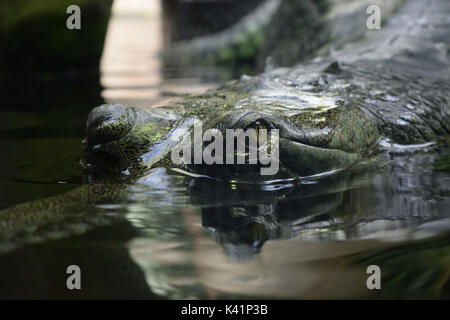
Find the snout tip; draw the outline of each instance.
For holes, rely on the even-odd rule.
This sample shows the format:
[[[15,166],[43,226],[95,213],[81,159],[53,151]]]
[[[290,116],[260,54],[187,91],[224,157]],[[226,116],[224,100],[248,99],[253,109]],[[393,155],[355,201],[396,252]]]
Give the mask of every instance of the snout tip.
[[[86,135],[83,143],[92,145],[116,140],[124,136],[134,125],[136,116],[134,108],[119,104],[104,104],[93,109],[89,114],[86,125]]]

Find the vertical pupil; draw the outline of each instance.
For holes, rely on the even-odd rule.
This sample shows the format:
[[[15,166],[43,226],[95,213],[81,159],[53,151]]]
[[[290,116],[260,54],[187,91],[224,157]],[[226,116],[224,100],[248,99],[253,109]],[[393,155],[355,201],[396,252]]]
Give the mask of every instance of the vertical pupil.
[[[263,141],[260,141],[260,130],[266,129],[266,127],[262,122],[258,121],[255,122],[247,127],[253,129],[256,136],[255,138],[258,145],[259,147],[261,142],[261,144],[263,144],[267,141],[267,137],[263,137]]]
[[[256,130],[255,129],[256,133],[256,139],[259,146],[260,143],[260,130],[264,129],[266,127],[259,121],[258,120],[255,124]]]

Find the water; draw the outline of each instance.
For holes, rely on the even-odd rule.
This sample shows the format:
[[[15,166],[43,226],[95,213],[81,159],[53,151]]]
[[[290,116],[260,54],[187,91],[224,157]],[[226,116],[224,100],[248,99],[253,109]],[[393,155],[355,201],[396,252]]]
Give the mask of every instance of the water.
[[[105,218],[96,222],[89,219],[77,221],[88,226],[89,232],[75,231],[62,224],[57,224],[42,232],[56,239],[24,246],[2,254],[0,258],[0,295],[4,298],[238,298],[246,297],[287,298],[448,297],[449,228],[450,178],[448,173],[433,171],[432,163],[441,151],[434,145],[413,147],[391,146],[384,142],[389,151],[344,173],[316,181],[283,181],[270,185],[222,184],[205,179],[195,179],[166,169],[156,169],[129,187],[127,199],[119,203],[102,203],[92,208],[90,215]],[[0,132],[0,149],[9,151],[1,158],[1,207],[5,208],[20,203],[63,193],[80,186],[85,182],[77,162],[86,114],[90,106],[98,104],[99,92],[76,86],[52,96],[41,87],[38,95],[23,95],[7,101],[1,117],[9,119]],[[68,291],[65,286],[67,265],[78,264],[83,272],[83,291]],[[367,265],[378,264],[383,272],[382,290],[374,292],[366,289]]]
[[[450,250],[450,174],[433,170],[433,162],[444,150],[433,144],[410,147],[391,145],[386,140],[378,156],[343,173],[317,180],[285,181],[264,185],[224,184],[201,178],[196,179],[171,170],[155,169],[128,188],[126,198],[118,202],[95,204],[78,217],[37,230],[35,238],[25,238],[23,245],[0,253],[0,298],[146,298],[150,299],[278,298],[449,298]],[[153,49],[145,48],[128,56],[115,55],[122,62],[113,64],[124,67],[117,71],[104,66],[102,82],[104,89],[94,84],[51,84],[35,85],[11,84],[2,102],[0,137],[0,150],[6,150],[0,159],[0,209],[64,193],[82,186],[87,182],[78,163],[85,119],[91,108],[104,102],[118,101],[146,106],[157,104],[169,97],[184,92],[200,92],[215,85],[223,76],[221,72],[201,69],[174,73],[172,69],[161,72],[159,59],[145,60]],[[79,265],[82,271],[82,290],[66,290],[67,265]],[[369,290],[366,285],[367,269],[371,264],[381,267],[381,290]],[[149,64],[137,69],[129,70],[139,56]],[[129,33],[133,26],[130,20],[122,20]]]

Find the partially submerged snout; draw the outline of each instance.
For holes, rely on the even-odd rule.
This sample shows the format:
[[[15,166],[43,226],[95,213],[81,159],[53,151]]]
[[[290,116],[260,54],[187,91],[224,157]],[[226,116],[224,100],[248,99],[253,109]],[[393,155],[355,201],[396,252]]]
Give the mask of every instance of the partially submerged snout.
[[[116,104],[106,105],[107,104],[94,108],[89,114],[86,125],[85,138],[83,141],[83,157],[82,162],[84,166],[88,168],[90,172],[118,172],[123,169],[126,165],[123,161],[122,156],[123,152],[121,149],[120,139],[124,137],[133,127],[136,121],[136,113],[134,109],[121,105]]]
[[[117,104],[107,104],[94,108],[89,114],[86,126],[85,138],[83,141],[83,165],[89,169],[90,173],[98,174],[125,173],[134,173],[139,172],[148,168],[149,164],[143,157],[147,154],[152,152],[162,137],[171,127],[167,124],[171,119],[161,112],[153,112]]]
[[[177,113],[163,108],[156,108],[145,110],[116,104],[100,106],[92,110],[88,118],[86,130],[86,137],[83,142],[83,159],[90,172],[95,174],[114,173],[139,174],[152,167],[178,168],[191,173],[205,175],[226,180],[261,181],[269,181],[287,177],[292,178],[318,176],[343,170],[357,163],[370,153],[378,138],[376,126],[351,104],[342,103],[331,108],[302,108],[299,103],[295,109],[289,108],[289,113],[280,111],[283,106],[278,95],[276,109],[272,104],[263,109],[260,104],[247,104],[245,108],[233,108],[209,114],[207,110],[189,110],[188,114],[185,109]],[[199,132],[195,131],[199,122],[203,124]],[[183,157],[175,156],[181,149]],[[265,161],[261,161],[261,154],[265,155]],[[244,161],[237,161],[241,155]],[[190,155],[184,160],[186,152]],[[256,145],[251,147],[253,139]],[[252,149],[256,157],[252,158]],[[193,139],[186,138],[193,134]],[[278,141],[271,141],[274,136]],[[229,138],[229,130],[233,131]],[[251,162],[247,158],[256,160]]]
[[[86,133],[85,142],[93,147],[100,144],[110,142],[119,139],[128,133],[134,125],[136,121],[136,113],[135,109],[119,104],[106,104],[94,108],[89,114],[86,125]]]

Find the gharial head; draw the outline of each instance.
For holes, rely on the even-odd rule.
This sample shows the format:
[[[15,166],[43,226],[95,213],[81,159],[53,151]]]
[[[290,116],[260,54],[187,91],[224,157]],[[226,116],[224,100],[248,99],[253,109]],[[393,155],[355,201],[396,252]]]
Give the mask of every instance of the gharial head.
[[[145,161],[151,157],[156,158],[159,152],[158,147],[161,136],[170,131],[172,119],[170,114],[166,113],[161,110],[147,111],[118,104],[104,104],[91,110],[86,123],[85,137],[82,143],[82,163],[92,174],[104,175],[124,173],[138,174],[151,167],[151,161]]]
[[[230,103],[217,106],[217,100],[211,105],[205,100],[201,107],[192,106],[192,110],[173,111],[157,108],[145,110],[116,104],[110,105],[103,105],[92,110],[88,118],[85,139],[83,143],[83,159],[92,172],[113,172],[140,173],[150,168],[159,167],[177,168],[192,173],[233,180],[266,181],[289,177],[315,176],[345,169],[364,159],[378,139],[377,128],[353,103],[305,92],[276,94],[260,92],[245,97],[240,96]],[[271,167],[272,163],[257,161],[250,164],[249,157],[252,136],[256,142],[257,156],[263,146],[271,156],[279,157],[276,170],[270,170],[263,174],[261,169]],[[234,132],[252,133],[244,136],[244,146],[248,149],[239,149],[239,141],[234,142],[237,136],[227,135],[230,130]],[[237,163],[238,154],[245,156],[242,164]],[[233,139],[230,150],[228,143]],[[266,131],[267,136],[259,134]],[[200,149],[196,145],[200,140]],[[217,142],[212,149],[212,142]],[[195,130],[201,130],[200,135]],[[209,161],[204,158],[210,156]]]

